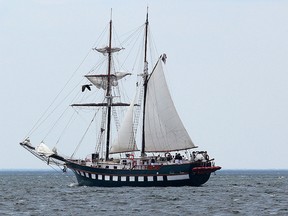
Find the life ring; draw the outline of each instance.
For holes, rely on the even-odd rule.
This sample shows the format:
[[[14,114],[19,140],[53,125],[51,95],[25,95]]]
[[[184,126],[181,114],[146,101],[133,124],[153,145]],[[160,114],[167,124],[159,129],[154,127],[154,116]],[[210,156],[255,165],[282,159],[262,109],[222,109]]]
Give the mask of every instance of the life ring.
[[[129,159],[133,161],[134,159],[134,155],[132,153],[130,156],[129,154]]]

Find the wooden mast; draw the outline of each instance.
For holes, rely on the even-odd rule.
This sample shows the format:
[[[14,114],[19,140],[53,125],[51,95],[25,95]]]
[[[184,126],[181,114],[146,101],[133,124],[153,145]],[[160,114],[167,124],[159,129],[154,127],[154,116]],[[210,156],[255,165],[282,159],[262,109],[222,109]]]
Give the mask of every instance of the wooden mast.
[[[112,8],[111,10],[111,14],[110,23],[109,28],[110,26],[109,39],[108,58],[108,65],[107,90],[106,94],[107,102],[107,112],[108,110],[107,117],[107,122],[106,141],[106,153],[105,160],[107,161],[109,158],[109,150],[110,138],[111,120],[111,108],[112,102],[111,87],[110,83],[111,69],[111,60],[112,54],[111,50],[112,44]]]
[[[144,82],[143,84],[144,88],[144,94],[143,111],[143,119],[142,136],[142,143],[141,156],[145,156],[145,114],[146,100],[147,90],[148,74],[148,70],[147,53],[147,48],[148,26],[149,25],[148,18],[148,6],[147,8],[147,12],[145,26],[145,42],[144,59],[144,72],[143,76]]]

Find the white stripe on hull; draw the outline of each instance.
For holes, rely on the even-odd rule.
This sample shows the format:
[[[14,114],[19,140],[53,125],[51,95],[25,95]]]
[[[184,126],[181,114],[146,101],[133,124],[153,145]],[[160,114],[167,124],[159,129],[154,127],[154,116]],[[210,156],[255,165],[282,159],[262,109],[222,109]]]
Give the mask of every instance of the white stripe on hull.
[[[157,176],[157,181],[163,181],[164,180],[163,176]]]
[[[184,180],[189,179],[189,174],[184,174],[186,175],[177,175],[167,176],[167,180],[169,181],[180,180]]]
[[[84,177],[101,180],[110,181],[111,177],[108,175],[93,174],[89,175],[89,173],[77,170],[75,170],[76,173]],[[167,175],[167,181],[186,180],[190,178],[189,175],[190,174],[183,174],[181,175]],[[164,181],[164,176],[157,175],[155,179],[154,176],[147,176],[146,181],[150,182],[157,181]],[[126,182],[127,180],[127,176],[120,176],[120,178],[119,177],[117,176],[112,176],[112,181],[119,181],[119,180],[123,182]],[[128,176],[129,181],[131,182],[135,182],[136,180],[136,176]],[[138,176],[137,181],[140,182],[144,182],[145,180],[144,176]]]
[[[148,176],[148,181],[153,181],[153,176]]]

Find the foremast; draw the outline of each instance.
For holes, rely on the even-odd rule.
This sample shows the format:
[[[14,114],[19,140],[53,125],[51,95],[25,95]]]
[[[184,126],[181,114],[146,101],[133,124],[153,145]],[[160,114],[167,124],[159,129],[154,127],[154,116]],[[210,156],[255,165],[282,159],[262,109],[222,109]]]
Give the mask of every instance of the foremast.
[[[114,52],[118,52],[124,48],[112,47],[112,14],[111,16],[109,26],[109,41],[107,46],[102,48],[92,48],[101,53],[105,56],[107,56],[108,64],[107,70],[105,74],[89,74],[85,76],[92,84],[82,86],[82,93],[87,88],[91,90],[89,86],[93,84],[97,88],[104,90],[105,102],[97,103],[79,103],[73,104],[70,106],[79,107],[101,107],[101,106],[105,107],[102,117],[102,122],[103,126],[101,126],[101,135],[105,131],[106,135],[106,139],[102,144],[102,140],[98,143],[103,146],[102,150],[104,150],[105,154],[105,161],[109,161],[109,155],[111,152],[114,153],[110,148],[114,145],[111,143],[112,107],[121,106],[130,106],[130,104],[119,102],[113,103],[113,99],[112,90],[113,87],[118,86],[118,81],[128,75],[131,75],[131,73],[120,72],[116,72],[112,71],[112,56]],[[97,153],[97,150],[94,151]]]
[[[142,141],[141,156],[145,157],[145,112],[146,102],[147,92],[148,74],[148,69],[147,54],[148,36],[148,27],[149,23],[148,18],[148,7],[147,10],[145,26],[145,33],[144,58],[144,66],[143,81],[144,91],[143,108],[143,117],[142,134]]]

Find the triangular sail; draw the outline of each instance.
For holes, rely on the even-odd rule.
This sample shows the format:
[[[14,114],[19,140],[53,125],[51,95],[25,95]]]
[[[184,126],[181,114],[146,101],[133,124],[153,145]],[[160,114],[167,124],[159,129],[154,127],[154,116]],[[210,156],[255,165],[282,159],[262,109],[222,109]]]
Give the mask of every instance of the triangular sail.
[[[148,82],[147,91],[146,103],[145,116],[145,152],[164,152],[188,149],[195,147],[180,118],[173,103],[165,78],[161,60],[159,60],[150,77]]]
[[[115,153],[129,152],[138,150],[136,145],[133,127],[133,119],[134,103],[132,102],[129,107],[125,115],[124,119],[116,137],[113,143],[109,152],[112,154]]]

